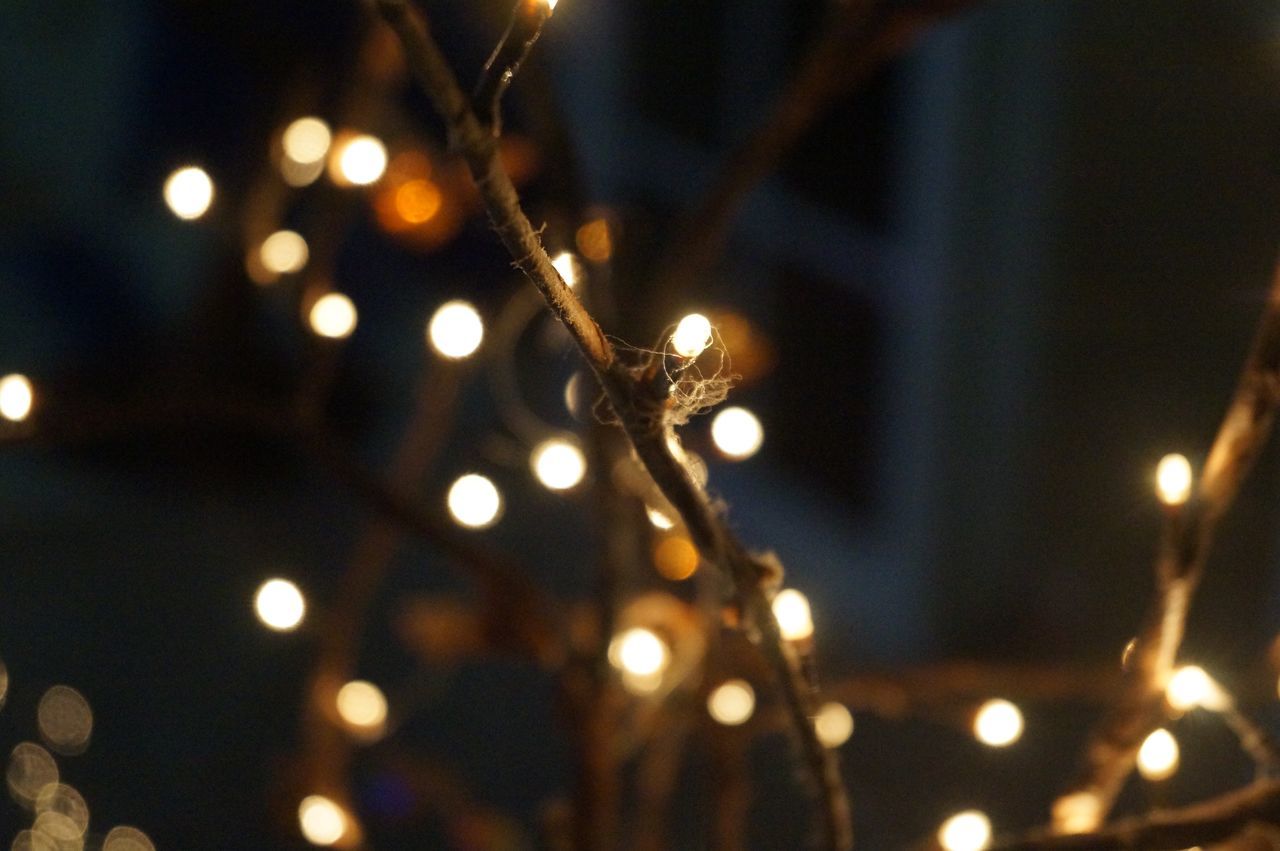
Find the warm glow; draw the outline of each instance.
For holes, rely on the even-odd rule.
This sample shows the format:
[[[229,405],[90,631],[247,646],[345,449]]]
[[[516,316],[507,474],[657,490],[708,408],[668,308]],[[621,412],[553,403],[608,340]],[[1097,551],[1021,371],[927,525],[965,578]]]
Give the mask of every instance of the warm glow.
[[[269,628],[278,631],[290,631],[298,627],[302,621],[306,610],[305,600],[298,586],[288,580],[277,578],[266,581],[261,585],[255,597],[255,611],[260,621]]]
[[[1157,493],[1159,498],[1164,504],[1172,506],[1181,505],[1187,501],[1191,493],[1193,478],[1191,465],[1185,456],[1178,454],[1170,454],[1163,457],[1157,466],[1156,477]]]
[[[649,522],[656,528],[660,530],[669,530],[674,527],[675,521],[665,513],[657,508],[647,507],[646,512]]]
[[[542,0],[546,5],[549,12],[554,10],[558,0]]]
[[[9,374],[0,379],[0,417],[15,422],[25,420],[29,415],[33,407],[34,395],[32,384],[26,376],[19,374]]]
[[[815,731],[820,742],[827,748],[835,748],[845,743],[853,733],[854,727],[854,717],[847,707],[838,702],[833,701],[824,704],[819,710],[814,719]]]
[[[805,639],[812,635],[814,629],[808,599],[800,592],[793,589],[786,589],[779,592],[773,599],[772,608],[783,638],[792,641]]]
[[[315,845],[330,846],[340,841],[349,828],[349,819],[343,808],[328,798],[318,795],[312,795],[304,799],[299,805],[298,815],[301,831],[306,840]]]
[[[93,715],[91,707],[83,695],[75,689],[64,685],[54,685],[42,695],[37,708],[37,724],[41,737],[52,750],[65,755],[82,754],[88,745],[93,727]]]
[[[357,322],[356,308],[350,299],[344,294],[334,292],[323,295],[314,303],[309,314],[309,323],[315,333],[326,338],[339,339],[347,337],[353,332]]]
[[[575,287],[581,277],[581,268],[579,263],[571,252],[559,252],[552,260],[552,264],[566,284],[571,288]]]
[[[59,780],[58,767],[52,755],[42,747],[32,742],[23,742],[15,746],[10,754],[6,771],[7,786],[11,794],[18,803],[25,807],[32,807],[42,789]]]
[[[306,265],[309,255],[307,243],[301,235],[291,230],[281,230],[272,234],[265,239],[258,251],[262,265],[268,271],[278,274],[290,274],[298,272]]]
[[[437,309],[428,323],[427,332],[428,341],[436,352],[447,359],[459,359],[466,358],[477,350],[481,343],[484,335],[484,327],[480,315],[470,303],[460,300],[448,301]]]
[[[637,627],[628,630],[616,636],[611,643],[609,649],[609,659],[614,666],[629,674],[645,677],[657,675],[664,671],[669,663],[669,651],[664,641],[651,630]]]
[[[991,839],[992,828],[988,817],[982,812],[975,810],[968,810],[954,815],[945,821],[939,829],[937,836],[939,843],[945,851],[978,851],[987,847]]]
[[[148,836],[142,831],[130,826],[119,826],[113,828],[106,834],[102,847],[102,851],[155,851],[155,846]]]
[[[1071,835],[1094,832],[1100,825],[1102,820],[1102,806],[1099,798],[1091,792],[1077,792],[1059,798],[1053,805],[1052,816],[1052,825],[1054,833]]]
[[[696,572],[700,559],[697,549],[689,539],[682,535],[671,535],[663,538],[654,549],[654,563],[659,574],[668,580],[679,581],[689,578]]]
[[[325,161],[310,163],[299,163],[285,156],[280,163],[281,175],[285,183],[294,187],[303,187],[309,185],[319,178],[325,169]]]
[[[531,456],[531,465],[538,480],[549,489],[558,491],[572,488],[582,480],[586,471],[586,460],[582,451],[573,443],[565,439],[553,438],[540,443],[534,450]]]
[[[89,809],[82,795],[71,786],[61,783],[52,783],[44,786],[38,794],[35,803],[36,820],[33,826],[34,831],[55,840],[57,847],[80,847],[79,840],[84,836],[90,821]]]
[[[672,347],[677,354],[686,358],[695,358],[705,350],[712,342],[712,328],[709,320],[703,314],[693,313],[686,316],[680,320],[671,338]]]
[[[1198,706],[1217,711],[1227,708],[1229,701],[1224,691],[1202,668],[1192,665],[1180,667],[1173,675],[1166,688],[1166,697],[1170,706],[1179,711],[1187,711]]]
[[[717,448],[727,457],[739,460],[749,458],[759,450],[763,441],[763,428],[758,418],[750,411],[741,407],[729,407],[718,412],[711,422],[711,437]]]
[[[206,213],[211,205],[214,193],[214,188],[211,178],[203,169],[193,166],[188,166],[176,170],[168,177],[164,185],[163,192],[166,203],[176,216],[184,220],[196,220]]]
[[[492,481],[483,475],[472,473],[461,476],[455,481],[448,491],[447,504],[449,512],[460,525],[475,529],[482,529],[490,526],[497,521],[502,509],[502,497]]]
[[[1022,734],[1024,725],[1022,713],[1016,705],[1004,699],[992,699],[983,704],[976,713],[973,723],[974,736],[981,742],[992,747],[1004,747],[1016,742]]]
[[[380,734],[386,722],[388,707],[387,701],[382,691],[375,684],[362,680],[353,680],[342,686],[336,697],[336,707],[339,715],[344,722],[357,731],[366,734]]]
[[[1159,781],[1171,777],[1178,768],[1180,755],[1177,741],[1168,730],[1162,728],[1154,731],[1144,740],[1137,757],[1137,767],[1143,777],[1151,781]]]
[[[443,203],[443,195],[437,186],[429,180],[420,178],[406,181],[395,190],[395,208],[398,215],[408,224],[416,225],[425,223],[435,217]]]
[[[322,161],[328,152],[332,139],[330,128],[324,121],[315,117],[303,117],[292,122],[285,130],[282,137],[282,146],[285,157],[297,164],[306,166]]]
[[[380,179],[387,167],[387,150],[379,139],[370,135],[358,135],[344,142],[336,149],[337,167],[342,179],[351,184],[362,186],[372,184]]]
[[[603,219],[597,219],[581,225],[576,232],[575,239],[578,248],[582,255],[595,262],[604,262],[610,259],[613,252],[612,239],[607,221]]]
[[[751,716],[755,707],[755,693],[749,683],[740,679],[733,679],[725,682],[711,692],[707,700],[708,713],[718,723],[728,726],[736,726],[745,723]]]

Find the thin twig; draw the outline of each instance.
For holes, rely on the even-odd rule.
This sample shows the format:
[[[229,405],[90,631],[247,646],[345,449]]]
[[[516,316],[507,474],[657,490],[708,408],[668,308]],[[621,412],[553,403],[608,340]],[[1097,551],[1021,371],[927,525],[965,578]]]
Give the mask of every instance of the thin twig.
[[[489,122],[495,137],[501,133],[501,99],[541,33],[542,27],[551,14],[551,4],[546,0],[516,0],[507,29],[485,65],[472,97],[473,106],[478,115]]]

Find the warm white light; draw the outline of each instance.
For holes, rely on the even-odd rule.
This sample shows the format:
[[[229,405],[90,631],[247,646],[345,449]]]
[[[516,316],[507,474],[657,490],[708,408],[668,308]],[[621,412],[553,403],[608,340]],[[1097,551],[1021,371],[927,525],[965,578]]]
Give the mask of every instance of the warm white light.
[[[261,622],[269,628],[278,631],[290,631],[298,627],[303,619],[306,607],[305,600],[298,586],[288,580],[277,578],[266,581],[261,585],[255,597],[255,611]]]
[[[543,0],[546,4],[549,12],[554,10],[558,0]]]
[[[580,277],[580,264],[572,253],[566,251],[558,253],[552,260],[552,264],[565,282],[571,288],[575,287]]]
[[[461,525],[475,529],[487,528],[497,521],[502,508],[502,499],[500,493],[492,481],[483,475],[472,473],[461,476],[455,481],[448,491],[447,498],[448,509],[455,520]]]
[[[380,179],[387,167],[387,151],[382,142],[375,137],[368,135],[358,135],[343,145],[338,155],[338,167],[343,178],[352,184],[359,185],[369,185]]]
[[[344,809],[328,798],[318,795],[310,795],[300,803],[298,810],[299,825],[304,838],[310,843],[320,846],[330,846],[340,841],[348,830],[349,820]]]
[[[664,512],[658,509],[651,507],[647,507],[646,512],[648,519],[653,526],[660,530],[669,530],[673,528],[675,524],[674,520]]]
[[[176,216],[184,220],[194,220],[200,218],[210,207],[213,199],[214,187],[211,178],[203,169],[193,166],[188,166],[173,171],[165,182],[163,192],[166,203]]]
[[[627,630],[616,636],[610,644],[609,657],[612,664],[627,673],[643,677],[660,674],[669,664],[669,651],[664,641],[651,630],[638,627]]]
[[[945,821],[939,829],[937,836],[940,844],[945,851],[978,851],[987,847],[991,839],[992,831],[991,823],[985,814],[976,810],[968,810],[954,815]]]
[[[1167,505],[1174,506],[1184,504],[1191,494],[1193,475],[1191,465],[1185,456],[1176,453],[1164,456],[1158,464],[1156,474],[1157,493],[1160,500]]]
[[[763,428],[758,418],[750,411],[742,407],[728,407],[717,413],[711,424],[711,437],[717,448],[727,457],[739,460],[749,458],[759,450],[763,441]]]
[[[819,710],[814,719],[815,731],[820,742],[827,748],[835,748],[845,743],[853,733],[854,727],[854,717],[847,707],[838,702],[833,701],[824,704]]]
[[[31,383],[26,376],[17,373],[7,375],[0,379],[0,417],[15,422],[25,420],[29,415],[32,409],[34,401],[34,391]]]
[[[1227,708],[1229,701],[1225,693],[1212,677],[1198,666],[1188,665],[1180,668],[1173,674],[1166,688],[1166,696],[1170,706],[1179,711],[1187,711],[1197,706],[1216,711]]]
[[[799,640],[807,638],[812,634],[814,629],[808,599],[800,592],[793,589],[786,589],[779,592],[774,598],[772,604],[773,613],[777,621],[783,638],[787,640]]]
[[[543,485],[552,490],[564,490],[574,487],[583,479],[586,469],[586,460],[584,454],[575,444],[561,438],[554,438],[545,441],[536,447],[531,456],[531,464],[536,476]]]
[[[974,736],[983,743],[993,747],[1004,747],[1017,741],[1023,732],[1024,724],[1022,713],[1016,705],[1004,699],[992,699],[983,704],[976,713],[973,723]]]
[[[1139,750],[1137,758],[1137,767],[1143,777],[1152,781],[1165,780],[1176,772],[1180,758],[1179,747],[1176,740],[1168,730],[1161,728],[1152,732],[1144,741]]]
[[[344,294],[333,292],[321,296],[314,304],[309,314],[309,323],[315,333],[326,338],[339,339],[347,337],[353,332],[357,322],[357,311],[351,300]]]
[[[712,342],[712,327],[710,321],[703,314],[693,313],[682,318],[678,324],[671,338],[672,346],[676,353],[683,357],[690,358],[698,357]]]
[[[154,844],[148,836],[139,829],[129,826],[118,826],[111,829],[105,836],[102,847],[102,851],[156,851]]]
[[[283,153],[289,159],[301,165],[308,165],[322,161],[328,152],[332,138],[329,126],[317,117],[303,117],[292,122],[283,133],[282,140]]]
[[[749,683],[740,679],[734,679],[724,682],[709,694],[707,701],[708,712],[715,721],[726,726],[736,726],[745,723],[752,715],[755,705],[755,693]]]
[[[342,686],[336,697],[336,707],[339,715],[344,722],[362,733],[377,734],[381,732],[386,721],[388,710],[387,701],[382,691],[375,684],[362,680],[353,680]]]
[[[278,274],[291,274],[299,271],[306,265],[309,255],[308,246],[302,235],[290,230],[280,230],[267,237],[260,247],[259,254],[262,264],[268,271]]]
[[[427,334],[428,340],[433,349],[442,356],[449,359],[463,359],[474,353],[481,344],[484,333],[484,327],[480,315],[470,303],[460,300],[448,301],[437,309],[428,323]]]
[[[1052,811],[1052,827],[1054,833],[1072,835],[1093,832],[1101,825],[1103,813],[1101,802],[1097,795],[1091,792],[1084,791],[1064,795],[1054,803]]]

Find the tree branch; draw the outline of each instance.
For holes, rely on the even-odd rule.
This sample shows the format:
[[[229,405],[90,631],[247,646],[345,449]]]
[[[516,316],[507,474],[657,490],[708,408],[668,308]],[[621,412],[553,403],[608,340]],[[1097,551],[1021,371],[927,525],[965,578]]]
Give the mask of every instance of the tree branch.
[[[546,0],[517,0],[506,30],[485,65],[472,97],[474,108],[490,125],[494,136],[499,136],[501,127],[501,99],[541,33],[542,26],[551,14],[551,4]]]

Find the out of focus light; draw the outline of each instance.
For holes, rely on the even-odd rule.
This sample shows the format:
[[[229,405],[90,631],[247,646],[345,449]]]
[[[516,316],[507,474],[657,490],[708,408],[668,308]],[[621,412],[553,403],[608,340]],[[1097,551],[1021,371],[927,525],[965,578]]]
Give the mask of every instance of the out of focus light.
[[[666,513],[656,508],[650,507],[646,507],[646,514],[649,521],[654,527],[660,530],[669,530],[674,527],[675,521]]]
[[[289,124],[282,135],[282,146],[285,157],[300,165],[310,165],[322,161],[328,152],[332,141],[332,136],[329,126],[319,118],[308,116],[296,120]]]
[[[540,443],[531,453],[531,465],[538,480],[549,489],[557,491],[573,488],[583,479],[586,471],[586,460],[582,451],[572,442],[559,438],[553,438]]]
[[[685,316],[681,319],[672,335],[671,341],[674,351],[679,355],[686,358],[695,358],[705,350],[712,342],[712,327],[706,316],[696,313]]]
[[[0,417],[15,422],[23,421],[28,417],[32,409],[34,401],[34,391],[31,383],[27,377],[21,374],[13,373],[0,378]]]
[[[332,339],[346,338],[352,333],[357,323],[357,311],[351,300],[343,293],[331,292],[320,297],[313,305],[308,316],[310,326],[317,335]]]
[[[1191,465],[1185,456],[1175,453],[1164,456],[1157,465],[1156,478],[1157,494],[1162,503],[1173,506],[1184,504],[1190,496],[1193,482],[1193,475]]]
[[[783,638],[794,641],[805,639],[812,635],[814,629],[809,603],[805,595],[794,589],[784,589],[775,596],[772,603],[772,610]]]
[[[336,159],[337,171],[341,181],[351,184],[361,186],[373,184],[381,178],[387,166],[387,151],[382,142],[372,135],[358,135],[339,143],[334,149],[333,154]]]
[[[758,418],[750,411],[742,407],[728,407],[717,413],[711,424],[711,437],[717,448],[727,457],[738,460],[749,458],[759,450],[763,441],[763,428]]]
[[[558,0],[542,0],[546,5],[549,12],[554,10]]]
[[[3,662],[0,662],[0,707],[3,707],[7,696],[9,684],[9,678],[7,669]]]
[[[500,492],[491,480],[481,474],[471,473],[462,476],[453,483],[447,494],[447,506],[451,516],[460,524],[471,529],[482,529],[491,526],[499,518],[502,508],[502,500]]]
[[[1217,711],[1227,708],[1230,700],[1217,682],[1198,666],[1189,665],[1178,668],[1170,679],[1166,689],[1166,698],[1171,707],[1179,711],[1187,711],[1198,706]]]
[[[259,255],[263,267],[270,272],[278,274],[290,274],[298,272],[306,265],[309,255],[307,243],[301,235],[291,230],[280,230],[267,237],[260,246]]]
[[[609,260],[613,252],[612,240],[608,223],[604,218],[593,220],[582,225],[576,232],[575,239],[579,252],[590,260],[601,263]]]
[[[365,735],[380,735],[385,725],[388,712],[387,700],[382,691],[373,683],[361,680],[353,680],[342,686],[336,697],[336,708],[341,719],[354,730]]]
[[[572,253],[565,251],[557,254],[552,260],[552,264],[566,284],[571,288],[575,287],[581,275],[581,268],[576,258]]]
[[[637,627],[629,629],[615,637],[609,646],[609,659],[614,666],[625,672],[643,677],[662,673],[669,664],[670,656],[666,643],[654,632],[645,628]]]
[[[854,718],[849,709],[841,703],[834,701],[823,704],[814,719],[815,731],[820,742],[827,748],[835,748],[845,743],[850,737],[854,730]]]
[[[210,176],[201,168],[194,166],[187,166],[176,170],[167,178],[163,190],[164,199],[172,212],[179,218],[185,220],[195,220],[205,214],[211,205],[214,194],[214,187]]]
[[[432,182],[424,178],[417,178],[403,182],[395,191],[395,209],[399,216],[408,224],[417,225],[428,222],[440,211],[444,198],[439,188]]]
[[[983,813],[977,810],[968,810],[956,814],[947,819],[938,830],[937,837],[940,844],[945,851],[980,851],[988,846],[992,833],[992,827],[989,818]]]
[[[101,851],[155,851],[155,846],[147,835],[139,829],[129,826],[118,826],[113,828],[107,833]]]
[[[84,835],[87,830],[89,822],[89,809],[82,795],[72,787],[61,783],[51,783],[42,788],[36,797],[35,808],[37,818],[34,826],[37,832],[41,832],[43,820],[43,831],[62,841],[75,841]]]
[[[296,584],[288,580],[280,578],[274,578],[262,583],[255,596],[255,611],[260,621],[270,629],[281,632],[294,630],[300,625],[305,614],[306,604],[302,593]]]
[[[751,716],[755,707],[755,693],[749,683],[740,679],[732,679],[723,683],[710,693],[707,700],[707,710],[711,717],[719,723],[728,726],[736,726],[745,723]]]
[[[1022,713],[1016,705],[1004,699],[987,700],[978,710],[973,721],[974,736],[981,742],[992,747],[1005,747],[1017,741],[1023,732],[1024,724]]]
[[[448,359],[460,359],[468,357],[476,351],[483,340],[484,328],[480,315],[470,303],[460,300],[452,300],[440,306],[430,318],[427,328],[427,337],[430,344],[437,353]]]
[[[1103,813],[1101,801],[1096,794],[1086,791],[1080,791],[1063,796],[1054,803],[1052,811],[1052,828],[1054,833],[1072,835],[1093,832],[1101,825]]]
[[[347,832],[349,825],[349,819],[343,808],[328,798],[320,795],[311,795],[302,800],[298,809],[299,826],[306,841],[319,846],[330,846],[340,841]]]
[[[654,563],[659,574],[668,580],[679,581],[689,578],[696,572],[700,559],[697,549],[689,539],[683,535],[670,535],[662,538],[654,549]]]
[[[285,183],[293,187],[303,187],[309,185],[319,178],[325,169],[325,161],[310,163],[299,163],[287,157],[281,160],[280,167],[281,175]]]
[[[59,779],[59,772],[55,761],[51,754],[41,746],[31,742],[23,742],[16,745],[10,755],[6,771],[6,782],[11,795],[16,802],[27,808],[33,807],[39,792],[49,784],[57,783]]]
[[[89,703],[76,689],[64,685],[54,685],[43,694],[37,706],[37,725],[42,738],[49,747],[56,752],[67,755],[81,754],[88,745],[93,726],[93,715]]]
[[[1180,758],[1179,747],[1176,740],[1168,730],[1161,728],[1150,733],[1140,747],[1137,758],[1137,767],[1143,777],[1151,781],[1160,781],[1171,777],[1177,770]]]

